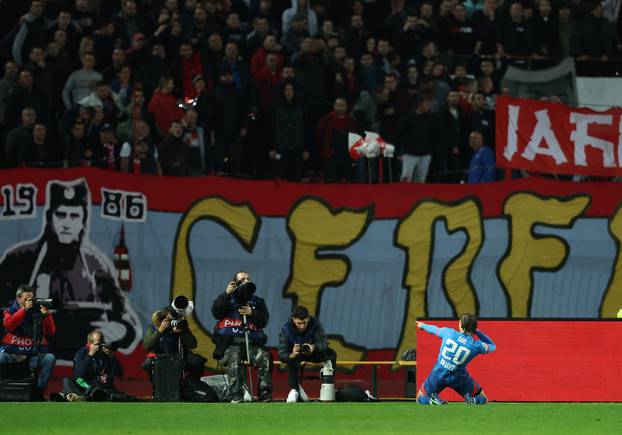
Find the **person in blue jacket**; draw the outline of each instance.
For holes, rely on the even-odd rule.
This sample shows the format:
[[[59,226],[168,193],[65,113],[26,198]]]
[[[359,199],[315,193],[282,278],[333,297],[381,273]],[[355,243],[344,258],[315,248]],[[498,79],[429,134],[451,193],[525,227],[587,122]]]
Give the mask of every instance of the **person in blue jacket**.
[[[468,183],[471,184],[489,182],[494,182],[496,179],[496,171],[494,151],[490,148],[484,145],[484,139],[482,133],[478,131],[472,131],[469,135],[469,145],[473,151],[468,174]]]

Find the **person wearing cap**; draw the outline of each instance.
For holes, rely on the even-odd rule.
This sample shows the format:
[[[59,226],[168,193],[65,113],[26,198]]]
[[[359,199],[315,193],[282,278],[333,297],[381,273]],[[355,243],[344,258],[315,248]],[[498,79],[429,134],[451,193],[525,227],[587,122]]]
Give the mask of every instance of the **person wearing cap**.
[[[134,349],[139,342],[141,326],[139,319],[119,287],[115,269],[111,261],[89,239],[90,190],[83,178],[69,182],[49,181],[46,192],[46,202],[42,232],[36,240],[28,241],[9,248],[5,251],[0,262],[0,305],[4,305],[13,300],[17,286],[24,283],[33,287],[38,298],[54,298],[58,304],[55,320],[58,331],[57,337],[50,345],[50,350],[61,359],[71,360],[76,349],[82,346],[85,335],[95,327],[102,329],[105,335],[115,342],[123,352],[127,353]]]
[[[116,170],[118,165],[118,155],[120,150],[118,148],[118,142],[115,136],[115,127],[110,123],[104,123],[96,136],[90,137],[87,145],[87,149],[89,153],[88,158],[89,164],[92,166],[99,167],[111,170]]]
[[[162,176],[163,172],[159,161],[157,149],[148,138],[150,137],[139,137],[137,140],[132,153],[132,171],[136,173],[156,175]]]

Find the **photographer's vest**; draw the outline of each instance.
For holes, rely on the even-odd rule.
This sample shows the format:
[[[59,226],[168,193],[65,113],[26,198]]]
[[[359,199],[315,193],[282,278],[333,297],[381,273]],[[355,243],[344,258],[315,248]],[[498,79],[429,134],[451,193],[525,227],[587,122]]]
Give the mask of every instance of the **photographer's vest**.
[[[289,343],[292,348],[296,344],[301,345],[306,343],[309,344],[315,344],[315,333],[318,327],[318,322],[316,318],[312,316],[309,316],[309,322],[306,329],[304,333],[299,332],[293,324],[291,319],[286,323],[282,326],[282,331],[288,338]]]
[[[167,331],[163,333],[159,333],[158,341],[152,350],[147,356],[149,357],[153,357],[159,354],[175,354],[179,353],[180,339],[180,335]],[[155,326],[151,325],[148,328],[155,330]]]
[[[225,336],[244,338],[245,330],[243,323],[243,316],[238,312],[239,306],[235,303],[235,299],[232,297],[234,308],[227,313],[225,317],[218,321],[216,328],[216,333]],[[250,321],[250,316],[247,316],[247,322],[246,326],[249,334],[249,339],[253,342],[263,344],[266,342],[267,338],[263,332],[263,330]],[[254,312],[257,308],[259,298],[253,295],[248,304]]]
[[[90,348],[88,344],[78,351],[74,360],[74,377],[77,377],[75,366],[77,366],[76,361],[83,361],[88,358],[89,359],[86,373],[80,373],[82,379],[91,385],[112,387],[114,378],[117,374],[115,371],[114,363],[112,358],[98,354],[92,357],[88,355]]]
[[[20,324],[12,331],[7,331],[2,338],[2,345],[0,348],[0,352],[16,354],[37,355],[37,350],[41,353],[47,353],[47,342],[43,336],[42,341],[39,346],[35,343],[34,336],[34,327],[35,319],[32,310],[29,310]],[[4,311],[10,315],[14,315],[20,308],[16,301],[12,306]],[[41,332],[43,335],[43,324],[41,324]]]

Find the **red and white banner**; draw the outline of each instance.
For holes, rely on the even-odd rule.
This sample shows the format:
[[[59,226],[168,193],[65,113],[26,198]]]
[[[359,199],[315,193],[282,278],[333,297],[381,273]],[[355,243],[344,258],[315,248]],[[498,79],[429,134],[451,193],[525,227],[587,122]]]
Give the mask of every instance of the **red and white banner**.
[[[496,150],[497,166],[509,168],[522,169],[534,172],[602,176],[622,176],[622,109],[615,108],[599,112],[585,108],[572,108],[565,105],[532,100],[498,96],[496,108]]]

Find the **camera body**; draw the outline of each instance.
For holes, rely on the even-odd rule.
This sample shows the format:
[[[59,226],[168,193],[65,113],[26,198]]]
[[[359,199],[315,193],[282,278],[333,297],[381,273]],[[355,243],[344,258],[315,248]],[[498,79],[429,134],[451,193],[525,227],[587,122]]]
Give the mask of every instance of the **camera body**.
[[[175,318],[171,320],[171,327],[176,328],[174,327],[182,328],[186,327],[188,323],[186,319],[182,317],[178,317],[180,318]]]
[[[54,305],[55,304],[55,300],[51,298],[33,298],[33,309],[37,311],[40,311],[41,307],[46,307],[47,309],[51,309]]]
[[[242,282],[243,281],[238,281],[235,286],[233,294],[236,300],[238,306],[244,306],[248,304],[256,290],[256,285],[252,281],[248,281]]]
[[[311,350],[311,346],[309,344],[305,343],[305,344],[300,345],[300,353],[305,354],[310,354],[312,349]]]

